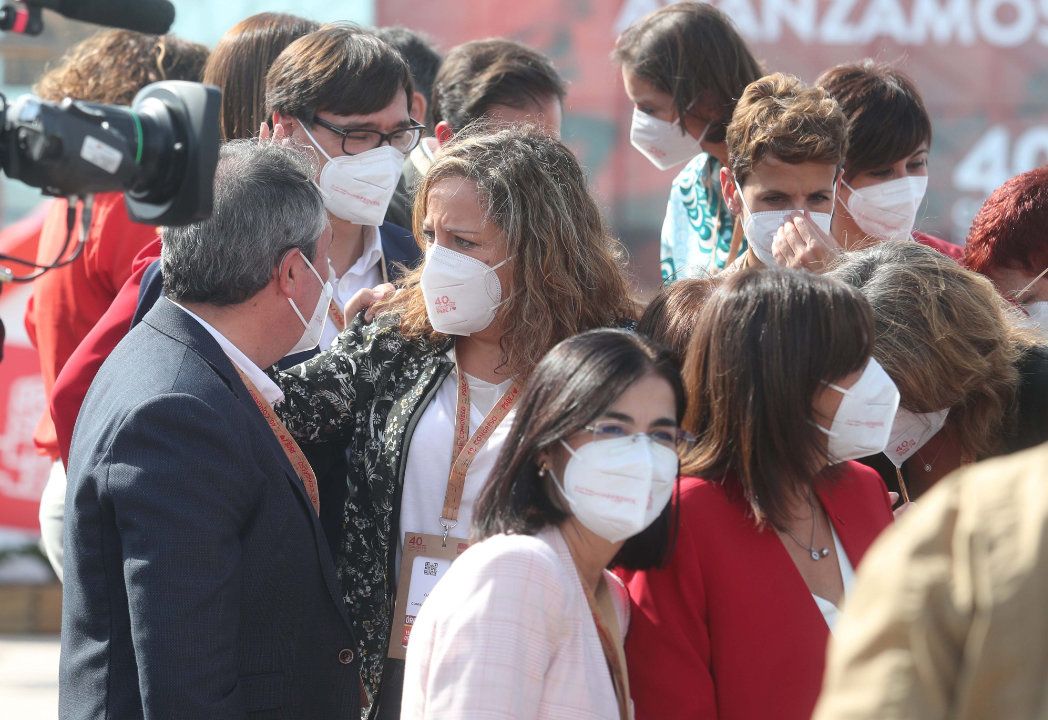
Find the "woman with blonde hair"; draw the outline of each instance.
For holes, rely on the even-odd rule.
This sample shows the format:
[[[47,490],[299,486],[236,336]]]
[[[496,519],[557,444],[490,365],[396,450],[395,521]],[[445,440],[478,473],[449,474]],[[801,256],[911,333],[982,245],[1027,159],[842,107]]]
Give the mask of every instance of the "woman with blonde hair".
[[[953,260],[919,243],[891,240],[843,256],[829,274],[859,290],[872,305],[876,331],[875,356],[900,389],[901,401],[885,453],[860,460],[879,471],[888,486],[915,498],[960,465],[1030,447],[1048,439],[1048,349],[1019,324],[1016,311],[1008,307],[988,279],[965,269]]]
[[[635,316],[615,243],[586,187],[584,173],[568,147],[538,130],[509,128],[490,134],[461,133],[444,147],[418,190],[414,212],[414,232],[425,244],[425,263],[401,280],[399,293],[377,306],[373,324],[358,316],[329,350],[279,377],[286,400],[277,408],[290,431],[303,443],[334,443],[345,447],[350,464],[349,491],[336,563],[363,656],[364,682],[377,697],[379,717],[398,716],[407,632],[415,601],[409,561],[419,547],[449,549],[465,544],[474,504],[512,424],[519,390],[541,358],[559,341],[586,330],[619,325]]]

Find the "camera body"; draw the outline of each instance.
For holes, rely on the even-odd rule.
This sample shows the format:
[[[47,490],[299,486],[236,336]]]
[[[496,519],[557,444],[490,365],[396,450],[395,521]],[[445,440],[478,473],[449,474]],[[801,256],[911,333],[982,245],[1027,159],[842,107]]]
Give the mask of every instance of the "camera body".
[[[161,81],[142,88],[130,107],[96,104],[67,99],[58,105],[27,95],[12,103],[0,119],[0,167],[6,175],[51,195],[64,196],[123,190],[132,220],[153,225],[185,225],[209,216],[212,206],[212,183],[220,145],[219,128],[220,91],[216,88],[186,81]]]

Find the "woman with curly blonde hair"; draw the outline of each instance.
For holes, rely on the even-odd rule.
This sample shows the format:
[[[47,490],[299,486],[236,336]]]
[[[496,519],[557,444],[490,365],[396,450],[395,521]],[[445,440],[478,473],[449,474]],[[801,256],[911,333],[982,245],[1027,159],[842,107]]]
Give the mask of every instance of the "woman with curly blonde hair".
[[[449,548],[465,542],[474,504],[513,422],[518,394],[540,359],[559,341],[589,329],[619,325],[635,317],[615,240],[610,236],[597,205],[587,191],[583,171],[567,146],[539,131],[513,127],[490,134],[462,133],[443,147],[416,195],[413,224],[426,252],[424,264],[406,276],[394,298],[379,304],[373,324],[359,316],[327,351],[278,377],[286,399],[277,409],[291,433],[308,446],[326,442],[345,449],[350,468],[341,535],[335,549],[336,565],[360,645],[366,686],[377,695],[378,717],[398,717],[404,664],[401,660],[406,642],[405,616],[391,613],[396,595],[411,597],[398,570],[402,556],[410,560],[406,535]]]
[[[877,470],[892,490],[897,484],[915,498],[959,466],[1001,454],[1015,452],[1048,440],[1048,349],[1020,325],[1017,313],[999,296],[991,282],[932,249],[914,242],[890,241],[844,255],[829,274],[860,290],[873,308],[876,336],[874,355],[898,387],[902,399],[885,453],[861,460]]]

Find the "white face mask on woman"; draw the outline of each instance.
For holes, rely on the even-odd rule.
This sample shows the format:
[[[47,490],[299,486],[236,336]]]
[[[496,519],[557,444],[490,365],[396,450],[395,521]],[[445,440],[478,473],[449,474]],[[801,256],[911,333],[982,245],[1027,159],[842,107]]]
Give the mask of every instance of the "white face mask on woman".
[[[949,413],[948,409],[925,413],[915,413],[900,406],[895,416],[888,442],[883,452],[897,468],[901,468],[903,463],[913,455],[941,430]]]
[[[474,258],[434,243],[428,248],[420,282],[428,317],[433,328],[437,332],[450,335],[467,336],[485,329],[490,325],[502,300],[501,284],[495,270],[509,261],[510,257],[491,267]]]
[[[849,213],[861,230],[869,236],[883,240],[903,240],[911,237],[916,220],[917,213],[926,192],[928,180],[927,176],[908,176],[858,189],[844,183],[852,192],[845,205]]]
[[[659,516],[670,500],[678,471],[679,459],[674,450],[655,443],[648,437],[642,435],[592,441],[574,450],[562,439],[561,443],[571,455],[565,468],[561,492],[577,520],[589,530],[612,543],[622,541],[643,531]]]
[[[751,212],[737,182],[735,187],[744,209],[743,231],[747,241],[759,260],[766,266],[775,266],[776,264],[772,250],[775,234],[785,223],[788,216],[799,214],[801,210],[797,209]],[[814,223],[825,233],[829,234],[832,220],[831,214],[819,212],[808,212]]]
[[[400,178],[405,157],[403,153],[387,144],[355,155],[346,155],[333,158],[317,143],[303,122],[301,127],[317,149],[328,161],[323,167],[317,184],[323,197],[325,208],[336,217],[359,225],[378,226],[382,225],[387,210]]]
[[[285,356],[294,354],[315,348],[319,345],[327,317],[333,291],[331,283],[323,280],[311,262],[302,253],[302,258],[313,274],[322,285],[322,290],[314,310],[308,322],[292,298],[288,297],[287,300],[302,323],[305,329],[298,342],[287,352]]]
[[[701,143],[711,125],[708,123],[697,140],[676,122],[663,121],[635,108],[632,117],[630,136],[631,144],[654,165],[662,171],[691,159],[702,151]]]
[[[888,442],[894,418],[899,407],[900,395],[895,384],[875,359],[870,358],[860,377],[851,387],[846,389],[831,383],[826,385],[844,396],[836,412],[830,430],[817,425],[818,429],[828,436],[828,457],[831,464],[838,463],[883,452]]]

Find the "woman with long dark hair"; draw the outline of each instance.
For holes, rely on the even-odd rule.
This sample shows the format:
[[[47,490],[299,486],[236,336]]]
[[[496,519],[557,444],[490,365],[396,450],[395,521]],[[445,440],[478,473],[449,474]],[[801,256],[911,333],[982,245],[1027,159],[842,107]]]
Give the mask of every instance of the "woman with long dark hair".
[[[761,67],[727,15],[707,3],[681,2],[654,11],[626,29],[616,42],[613,57],[621,66],[624,87],[634,108],[631,131],[631,144],[659,169],[666,170],[687,163],[673,181],[661,235],[661,269],[664,282],[713,273],[731,263],[746,247],[742,232],[736,228],[719,183],[720,170],[729,164],[725,132],[744,89],[763,74]]]
[[[473,546],[450,568],[430,594],[412,628],[405,682],[403,718],[449,718],[632,717],[622,644],[628,621],[628,600],[622,583],[605,568],[612,564],[635,569],[652,567],[661,561],[670,538],[669,500],[677,477],[678,453],[688,437],[677,427],[684,407],[684,392],[675,361],[640,336],[624,331],[598,329],[561,342],[536,367],[522,396],[518,413],[473,516]]]
[[[627,582],[635,606],[626,651],[638,717],[807,720],[818,696],[827,640],[857,565],[874,539],[893,519],[887,490],[873,471],[849,460],[883,450],[899,399],[895,385],[872,356],[874,332],[870,308],[857,291],[840,282],[802,272],[768,268],[734,274],[714,292],[703,309],[687,353],[684,374],[689,404],[683,427],[698,437],[694,449],[682,458],[679,496],[680,532],[666,567],[635,572]]]

